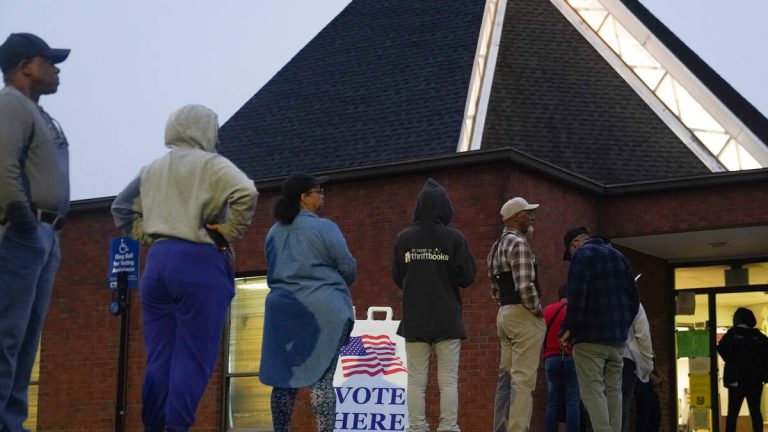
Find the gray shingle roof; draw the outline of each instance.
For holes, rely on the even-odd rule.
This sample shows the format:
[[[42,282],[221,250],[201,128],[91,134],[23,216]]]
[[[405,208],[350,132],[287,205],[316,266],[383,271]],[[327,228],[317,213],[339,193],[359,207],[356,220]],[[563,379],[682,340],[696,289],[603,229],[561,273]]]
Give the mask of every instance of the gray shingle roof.
[[[409,1],[387,0],[354,0],[236,113],[221,129],[222,152],[255,179],[279,176],[301,171],[312,172],[362,166],[452,153],[456,150],[475,50],[485,2],[481,0],[429,0]]]
[[[221,128],[222,152],[256,180],[287,175],[294,172],[320,172],[448,155],[456,151],[485,0],[354,0],[265,85]],[[520,0],[508,2],[483,137],[483,149],[510,147],[606,185],[709,174],[708,170],[548,0]],[[638,8],[635,0],[624,0],[640,17],[695,72],[710,76],[720,97],[759,134],[767,120],[710,69],[643,8]]]
[[[710,172],[548,0],[527,0],[508,3],[484,133],[483,146],[487,148],[509,146],[604,184],[612,184],[702,174]]]
[[[768,143],[768,119],[706,63],[667,27],[637,0],[622,0],[625,6],[690,70],[695,74],[697,78],[749,128],[763,143]]]

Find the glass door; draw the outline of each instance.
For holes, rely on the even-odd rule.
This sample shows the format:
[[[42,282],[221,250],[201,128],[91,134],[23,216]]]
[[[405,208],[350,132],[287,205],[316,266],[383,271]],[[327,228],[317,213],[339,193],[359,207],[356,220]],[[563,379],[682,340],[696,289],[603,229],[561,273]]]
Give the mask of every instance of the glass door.
[[[714,404],[718,401],[712,399],[711,372],[712,368],[713,348],[711,341],[711,331],[709,310],[710,294],[697,294],[692,292],[678,293],[678,311],[675,322],[675,328],[677,383],[677,397],[678,431],[707,431],[712,430]]]
[[[715,290],[707,289],[705,293],[690,291],[678,292],[675,326],[677,385],[678,431],[724,431],[728,405],[728,391],[723,382],[724,362],[716,353],[716,345],[733,324],[732,318],[737,308],[742,307],[753,311],[757,321],[756,327],[768,335],[768,293],[763,291],[719,293]],[[751,421],[745,401],[738,415],[737,431],[751,430]],[[768,398],[764,397],[761,403],[761,410],[764,421],[768,419]]]
[[[768,294],[761,292],[751,292],[720,294],[716,295],[717,311],[717,331],[716,338],[718,342],[722,337],[733,325],[732,317],[737,308],[742,307],[751,310],[755,316],[757,321],[756,327],[761,330],[764,334],[768,334]],[[728,390],[723,381],[724,362],[718,355],[717,382],[718,395],[720,402],[719,406],[720,430],[725,432],[725,423],[728,407]],[[737,431],[752,431],[749,412],[745,400],[738,414]],[[764,385],[761,406],[761,410],[764,421],[768,420],[768,399]],[[766,430],[766,424],[762,430]]]

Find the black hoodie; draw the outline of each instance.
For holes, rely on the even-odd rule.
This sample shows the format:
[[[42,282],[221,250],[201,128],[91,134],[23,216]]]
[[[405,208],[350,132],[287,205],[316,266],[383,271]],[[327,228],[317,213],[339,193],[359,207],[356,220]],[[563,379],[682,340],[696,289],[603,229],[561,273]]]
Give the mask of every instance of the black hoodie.
[[[723,380],[725,386],[736,382],[746,385],[768,382],[768,338],[757,329],[734,326],[726,332],[717,346],[717,351],[725,362]]]
[[[476,273],[475,261],[464,235],[458,230],[448,227],[453,215],[453,207],[444,188],[430,177],[426,182],[419,196],[414,214],[413,225],[399,233],[395,242],[392,274],[395,284],[403,290],[402,319],[397,333],[408,340],[430,342],[447,339],[462,339],[466,337],[462,316],[462,305],[459,288],[469,286],[474,280]]]

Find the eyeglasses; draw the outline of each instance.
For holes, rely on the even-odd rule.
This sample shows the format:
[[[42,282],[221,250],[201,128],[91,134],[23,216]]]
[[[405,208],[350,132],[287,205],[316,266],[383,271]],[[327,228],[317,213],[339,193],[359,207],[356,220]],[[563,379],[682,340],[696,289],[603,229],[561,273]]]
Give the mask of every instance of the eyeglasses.
[[[317,189],[310,189],[309,191],[305,192],[305,194],[309,194],[316,193],[320,195],[324,195],[324,190],[323,188],[319,188]]]

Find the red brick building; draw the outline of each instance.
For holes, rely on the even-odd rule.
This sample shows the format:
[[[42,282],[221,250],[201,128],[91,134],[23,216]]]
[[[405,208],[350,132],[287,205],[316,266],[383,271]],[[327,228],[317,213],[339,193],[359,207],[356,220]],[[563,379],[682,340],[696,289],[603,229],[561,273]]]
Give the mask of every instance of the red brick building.
[[[391,248],[396,234],[410,223],[416,197],[426,178],[433,177],[446,187],[457,211],[452,225],[464,232],[482,270],[488,249],[503,228],[497,211],[507,198],[519,195],[540,204],[532,246],[537,256],[545,303],[553,302],[568,270],[562,258],[562,234],[580,224],[612,239],[624,251],[638,274],[641,298],[651,322],[657,369],[665,380],[660,389],[663,431],[694,422],[701,409],[718,417],[717,359],[713,344],[736,305],[753,307],[760,320],[768,317],[768,216],[764,211],[768,193],[768,121],[635,0],[603,1],[602,21],[594,24],[579,6],[560,0],[421,2],[355,0],[225,124],[221,132],[223,152],[253,178],[262,193],[252,227],[237,246],[237,276],[257,281],[266,271],[262,242],[271,223],[270,208],[283,176],[298,171],[331,174],[322,215],[338,223],[360,268],[351,290],[359,319],[369,306],[392,306],[398,319],[401,293],[390,280]],[[109,215],[110,198],[75,202],[62,237],[62,260],[43,336],[38,386],[38,430],[112,430],[116,420],[119,319],[108,314],[107,257],[109,239],[119,235]],[[253,312],[233,311],[217,369],[199,409],[195,430],[270,430],[255,367],[240,367],[240,353],[253,365],[259,341],[233,337],[247,320],[258,322],[258,295],[236,307],[253,307]],[[495,324],[496,307],[483,271],[463,296],[467,333],[460,368],[460,425],[465,432],[490,430],[499,352]],[[134,291],[128,336],[126,430],[140,430],[140,396],[144,362],[138,300]],[[708,408],[693,402],[688,358],[674,342],[686,330],[706,330],[711,402]],[[660,59],[652,69],[662,77],[652,89],[647,76],[612,48],[618,42],[600,38],[603,24],[624,27],[631,36],[646,32],[648,52]],[[688,99],[678,99],[673,111],[664,86],[684,90],[720,129],[704,129],[683,112]],[[532,430],[542,431],[546,381],[540,372]],[[294,430],[314,431],[307,402],[297,405]],[[428,412],[434,425],[438,409],[437,383],[430,382]],[[677,310],[678,297],[694,302],[695,310]],[[246,299],[255,292],[242,289],[237,298]]]

